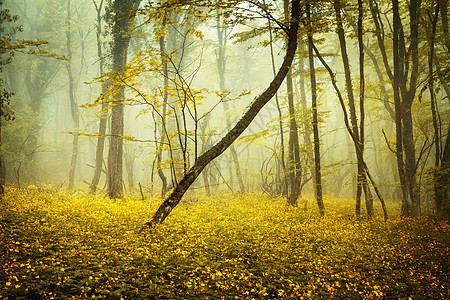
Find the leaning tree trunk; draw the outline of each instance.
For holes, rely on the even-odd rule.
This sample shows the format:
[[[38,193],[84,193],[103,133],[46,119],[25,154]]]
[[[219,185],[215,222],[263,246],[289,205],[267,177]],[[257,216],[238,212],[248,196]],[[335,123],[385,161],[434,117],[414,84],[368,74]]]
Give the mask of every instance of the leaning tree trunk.
[[[223,138],[207,151],[198,157],[194,164],[183,177],[175,188],[161,205],[153,216],[151,221],[145,223],[140,231],[146,228],[152,228],[156,225],[162,223],[172,210],[177,206],[185,192],[197,178],[205,167],[213,160],[223,153],[244,131],[250,124],[260,111],[271,99],[275,94],[286,76],[289,70],[296,52],[297,44],[297,34],[299,26],[300,0],[293,0],[291,11],[291,22],[287,30],[288,38],[287,50],[282,64],[277,74],[266,90],[255,99],[244,115],[237,123]]]

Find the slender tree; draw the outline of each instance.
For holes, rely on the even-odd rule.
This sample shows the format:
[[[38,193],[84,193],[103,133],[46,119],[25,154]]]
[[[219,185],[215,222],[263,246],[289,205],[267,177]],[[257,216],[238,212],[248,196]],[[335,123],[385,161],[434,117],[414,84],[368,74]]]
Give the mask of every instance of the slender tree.
[[[232,32],[229,28],[220,22],[220,17],[218,17],[216,27],[217,31],[218,43],[218,47],[216,53],[216,57],[218,69],[219,79],[219,84],[221,93],[225,92],[226,88],[226,78],[225,74],[226,68],[226,48],[229,35]],[[239,187],[241,193],[244,193],[246,189],[245,188],[241,172],[240,164],[235,145],[233,143],[230,147],[230,151]],[[226,120],[227,130],[231,130],[231,122],[229,112],[229,105],[227,101],[222,102],[224,108]]]
[[[157,144],[156,155],[156,163],[157,173],[160,179],[162,184],[161,189],[161,199],[166,195],[168,186],[167,183],[167,179],[161,166],[163,154],[163,146],[166,138],[167,138],[166,122],[167,108],[168,102],[169,76],[168,65],[166,49],[166,34],[167,14],[163,18],[161,26],[162,33],[159,39],[159,45],[161,61],[163,69],[164,84],[163,97],[163,105],[161,115],[161,127],[159,143]]]
[[[107,84],[105,81],[102,85],[102,89],[101,93],[102,103],[100,114],[99,129],[99,135],[97,139],[95,158],[94,174],[90,185],[90,189],[91,193],[95,193],[100,179],[103,168],[104,160],[103,158],[105,145],[105,137],[107,126],[108,117],[107,110],[108,105],[106,97],[107,89]],[[97,55],[99,60],[99,75],[102,76],[105,71],[105,58],[103,54],[102,42],[101,38],[102,34],[102,14],[101,14],[104,1],[102,0],[97,4],[95,0],[92,0],[96,10],[96,22],[97,20],[96,29]]]
[[[69,81],[69,99],[72,119],[76,131],[79,129],[79,113],[77,103],[75,96],[74,84],[74,79],[72,67],[72,46],[71,17],[72,19],[71,10],[71,1],[68,0],[67,3],[66,29],[66,41],[67,53],[66,70],[68,75]],[[78,154],[78,146],[79,136],[76,132],[73,134],[72,149],[72,154],[69,172],[69,189],[73,189],[75,181],[75,171],[77,162]]]
[[[299,26],[300,8],[300,0],[292,0],[291,13],[289,24],[282,26],[288,37],[286,53],[282,64],[277,74],[268,87],[263,93],[256,98],[243,116],[231,130],[218,142],[207,151],[200,155],[190,169],[181,179],[178,184],[157,210],[153,216],[151,221],[145,223],[140,231],[146,228],[152,228],[156,225],[162,223],[169,214],[178,204],[186,191],[209,163],[224,152],[245,130],[264,106],[274,96],[287,74],[289,70],[296,52],[297,44],[297,35]]]
[[[308,27],[308,53],[310,74],[312,107],[312,119],[313,137],[314,159],[314,187],[316,200],[319,208],[320,214],[323,215],[325,214],[325,207],[323,202],[322,187],[321,163],[320,154],[320,144],[319,131],[318,120],[317,97],[317,90],[315,68],[314,64],[313,43],[313,30],[311,24],[311,17],[310,6],[308,3],[307,7]]]
[[[278,116],[278,124],[280,140],[280,159],[279,157],[281,168],[281,180],[279,180],[280,191],[283,196],[287,195],[288,183],[286,162],[285,161],[285,144],[283,124],[283,120],[281,106],[279,101],[278,92],[275,95],[275,102],[277,110]],[[276,76],[276,68],[274,56],[273,41],[273,34],[272,23],[269,18],[268,22],[269,32],[269,41],[271,57],[271,62],[272,66],[273,76]]]
[[[340,0],[336,0],[333,4],[336,15],[337,27],[337,32],[340,44],[341,54],[344,70],[346,87],[348,102],[348,107],[350,114],[350,120],[353,136],[356,141],[355,147],[357,147],[356,152],[360,151],[363,155],[364,151],[364,51],[362,43],[362,10],[363,12],[362,2],[358,2],[358,23],[357,27],[360,62],[360,124],[358,125],[354,92],[353,89],[349,58],[347,51],[347,46],[341,12],[343,5]],[[367,181],[364,168],[364,164],[359,155],[357,155],[357,167],[356,200],[355,211],[357,216],[359,216],[361,212],[361,200],[362,192],[364,189],[366,200],[366,210],[369,218],[373,218],[373,202],[371,192],[367,185]]]

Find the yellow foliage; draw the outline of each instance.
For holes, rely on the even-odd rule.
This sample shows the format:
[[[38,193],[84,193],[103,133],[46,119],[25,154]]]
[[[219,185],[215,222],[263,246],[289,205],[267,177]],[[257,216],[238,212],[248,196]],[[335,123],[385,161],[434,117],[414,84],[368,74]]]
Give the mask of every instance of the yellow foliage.
[[[22,190],[9,189],[0,202],[0,297],[5,298],[120,298],[145,299],[154,298],[187,299],[282,299],[337,298],[341,299],[422,298],[444,299],[449,296],[450,284],[448,268],[449,223],[436,223],[428,219],[415,220],[365,221],[347,215],[353,208],[352,202],[344,199],[326,199],[327,216],[321,219],[314,207],[312,212],[297,208],[286,207],[284,199],[273,199],[257,194],[234,195],[217,192],[210,199],[201,194],[190,194],[176,208],[166,221],[150,235],[138,235],[138,230],[163,201],[158,198],[152,199],[149,212],[148,201],[142,201],[139,194],[119,200],[89,195],[83,191],[71,192],[30,187]],[[307,199],[311,208],[314,200]]]

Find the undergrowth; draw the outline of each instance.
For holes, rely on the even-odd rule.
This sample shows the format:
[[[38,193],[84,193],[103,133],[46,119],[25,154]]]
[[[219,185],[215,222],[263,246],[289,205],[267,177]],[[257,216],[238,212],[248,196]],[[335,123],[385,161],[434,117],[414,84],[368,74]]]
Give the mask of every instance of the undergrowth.
[[[449,224],[425,218],[414,220],[402,220],[395,216],[396,206],[390,204],[391,219],[385,224],[380,217],[372,221],[353,218],[353,202],[343,199],[326,199],[327,216],[320,218],[311,199],[307,208],[287,208],[283,199],[271,199],[258,194],[234,195],[217,193],[214,197],[197,196],[181,203],[155,232],[148,234],[138,234],[141,225],[148,220],[162,200],[153,199],[149,210],[149,202],[130,198],[116,201],[82,192],[39,191],[36,187],[19,190],[9,189],[0,202],[0,298],[5,299],[189,299],[373,299],[446,299],[450,298]]]

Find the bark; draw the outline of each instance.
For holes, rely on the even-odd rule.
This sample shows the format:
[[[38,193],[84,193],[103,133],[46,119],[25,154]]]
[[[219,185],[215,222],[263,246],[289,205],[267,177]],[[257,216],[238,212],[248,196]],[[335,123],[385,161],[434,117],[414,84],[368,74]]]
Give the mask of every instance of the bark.
[[[363,28],[363,4],[362,0],[358,0],[358,11],[357,34],[358,38],[359,58],[360,80],[360,124],[359,128],[360,132],[360,143],[361,153],[364,154],[365,140],[365,105],[364,101],[365,83],[364,60]],[[364,192],[365,196],[366,213],[369,219],[372,219],[374,214],[373,207],[373,197],[368,184],[364,168],[364,163],[360,160],[358,160],[358,172]]]
[[[156,150],[157,169],[157,173],[160,179],[162,184],[161,189],[161,198],[164,198],[167,192],[167,178],[164,173],[161,167],[163,150],[163,146],[167,134],[166,129],[166,119],[168,99],[168,89],[169,81],[168,66],[168,62],[166,57],[165,34],[160,36],[159,42],[161,54],[161,59],[163,68],[164,82],[163,105],[162,109],[161,128],[161,132],[159,146]],[[167,19],[166,15],[163,19],[162,25],[164,33]]]
[[[369,0],[370,11],[371,11],[373,23],[375,26],[376,33],[378,45],[380,49],[384,65],[388,76],[391,81],[394,79],[394,76],[389,65],[387,53],[384,42],[384,36],[383,32],[382,23],[378,6],[375,0]]]
[[[394,96],[395,114],[396,136],[396,148],[395,152],[397,160],[397,164],[401,188],[402,190],[402,215],[408,215],[408,212],[411,205],[408,201],[408,197],[405,174],[405,170],[403,158],[402,117],[402,107],[400,97],[399,85],[400,77],[400,71],[399,42],[400,20],[398,8],[398,0],[393,0],[393,62],[394,66],[393,85]]]
[[[278,97],[278,93],[275,94],[275,99],[278,115],[278,121],[280,141],[280,161],[282,172],[277,172],[277,174],[281,173],[282,178],[279,182],[279,190],[283,196],[287,196],[288,183],[286,163],[285,162],[285,150],[284,133],[282,115],[281,107],[279,101]],[[276,75],[276,71],[274,55],[273,44],[273,39],[272,28],[271,23],[269,18],[268,22],[269,30],[270,45],[271,61],[273,73],[274,78]],[[278,167],[278,162],[277,165]],[[277,189],[278,191],[278,186]]]
[[[5,165],[2,153],[0,153],[0,197],[4,194],[5,190],[6,172]],[[3,117],[2,119],[3,114],[0,114],[0,148],[2,145],[2,133]],[[3,102],[4,99],[2,95],[0,98],[1,99],[0,108],[4,109],[3,108],[4,103]],[[0,1],[0,13],[3,9],[3,1]],[[1,68],[3,72],[3,64]],[[0,24],[1,27],[3,25],[1,24]]]
[[[105,145],[105,137],[108,119],[107,112],[106,89],[107,84],[104,82],[102,85],[102,103],[100,115],[99,128],[99,135],[97,139],[94,173],[91,183],[90,187],[90,191],[93,195],[95,193],[100,179],[104,161],[103,157]],[[99,65],[100,77],[104,74],[105,59],[104,59],[102,47],[101,43],[102,27],[102,21],[101,12],[103,4],[103,0],[101,0],[98,6],[95,1],[94,3],[97,14],[96,36],[97,48],[97,53],[99,61]]]
[[[341,17],[341,2],[338,0],[334,2],[334,8],[336,13],[338,30],[337,31],[341,49],[341,55],[343,63],[348,100],[348,104],[350,115],[352,134],[356,141],[355,147],[360,148],[355,151],[360,151],[363,155],[364,151],[363,131],[364,121],[364,115],[363,90],[361,90],[362,94],[360,94],[360,104],[362,104],[360,112],[360,129],[358,126],[355,103],[355,99],[353,91],[351,73],[348,55],[347,53],[346,40]],[[361,200],[362,190],[366,191],[369,189],[366,188],[367,182],[364,170],[364,166],[363,162],[357,154],[357,183],[355,211],[358,217],[361,213]],[[373,211],[370,198],[366,198],[367,199],[366,204],[368,217],[372,219]],[[362,16],[359,16],[358,21],[358,40],[362,42],[362,35],[360,38],[359,34],[363,35],[359,31],[362,26]],[[363,69],[363,56],[360,52],[360,73]],[[360,74],[362,81],[364,74]],[[364,48],[360,45],[361,52]],[[363,80],[360,85],[363,87]],[[366,197],[370,195],[368,192]]]
[[[420,199],[416,179],[416,163],[413,124],[411,111],[416,92],[417,81],[419,74],[419,59],[418,55],[419,33],[419,9],[421,4],[421,0],[411,0],[409,4],[409,37],[406,37],[404,32],[400,17],[398,0],[392,0],[393,24],[393,63],[394,73],[392,74],[390,67],[386,59],[387,55],[384,44],[382,24],[378,9],[374,0],[370,0],[371,9],[374,22],[376,26],[379,47],[382,54],[386,71],[392,83],[394,92],[396,132],[396,153],[397,165],[402,193],[402,216],[413,217],[418,214]],[[405,40],[410,42],[409,47],[406,49]]]
[[[288,197],[288,204],[293,206],[297,206],[297,201],[300,194],[302,170],[301,168],[299,143],[298,136],[297,120],[296,120],[294,103],[292,78],[291,71],[289,71],[286,77],[288,100],[289,132],[288,165],[288,171],[289,185],[290,187]]]
[[[291,69],[286,76],[286,78],[288,105],[289,127],[288,170],[288,177],[290,189],[288,195],[287,203],[293,206],[297,206],[297,201],[300,194],[301,186],[302,172],[300,158],[300,150],[298,136],[297,120],[295,111],[293,86]],[[286,20],[289,16],[289,0],[284,0],[284,13]]]
[[[415,217],[418,213],[420,197],[417,190],[416,175],[416,163],[413,125],[411,112],[413,101],[415,97],[418,72],[418,24],[419,20],[418,9],[420,6],[420,1],[412,0],[409,6],[410,38],[410,45],[407,51],[406,49],[404,33],[399,13],[398,0],[393,0],[393,20],[394,76],[393,84],[394,86],[394,100],[396,104],[396,131],[402,131],[396,133],[396,140],[397,146],[396,150],[397,162],[403,195],[402,206],[402,216]]]
[[[66,68],[69,79],[69,98],[72,118],[76,132],[79,128],[79,115],[78,108],[75,97],[74,86],[74,81],[72,67],[72,60],[71,37],[71,28],[70,24],[71,12],[71,1],[69,0],[67,2],[66,32],[66,36],[67,56],[68,60],[66,63]],[[69,189],[73,189],[75,180],[75,172],[78,155],[78,143],[79,137],[77,133],[73,134],[72,150],[72,154],[69,173]]]
[[[373,178],[370,173],[367,165],[364,160],[363,154],[359,146],[359,142],[353,135],[352,126],[350,125],[345,103],[339,89],[337,85],[336,77],[335,75],[320,53],[317,49],[313,43],[312,46],[317,57],[318,57],[322,64],[327,70],[330,76],[332,83],[333,87],[335,90],[339,100],[344,116],[344,120],[346,128],[349,134],[352,139],[354,146],[356,150],[357,158],[360,159],[364,167],[364,170],[369,180],[372,185],[377,196],[381,204],[383,210],[385,222],[388,218],[388,215],[386,206],[383,198]]]
[[[443,0],[441,5],[442,5],[441,11],[442,21],[442,27],[443,35],[445,39],[445,44],[448,52],[450,52],[450,36],[449,31],[448,12],[448,5],[449,5],[448,1]]]
[[[224,92],[226,88],[225,80],[226,58],[226,47],[228,36],[227,32],[228,28],[221,24],[219,18],[217,21],[217,33],[219,45],[217,53],[217,61],[219,77],[219,82],[220,92]],[[241,193],[245,193],[245,188],[242,177],[242,174],[236,149],[233,143],[230,147],[230,151],[236,174],[236,175]],[[231,122],[229,114],[229,105],[227,101],[222,102],[226,116],[227,130],[231,130]]]
[[[321,164],[320,153],[320,145],[319,134],[318,121],[317,98],[317,94],[316,79],[314,62],[313,45],[313,38],[311,24],[308,32],[308,51],[310,74],[311,87],[312,107],[312,120],[313,134],[314,156],[314,177],[315,193],[316,199],[319,209],[321,215],[325,215],[325,209],[323,201],[322,188]],[[310,18],[310,14],[309,5],[308,6],[308,19]]]
[[[437,211],[438,213],[438,217],[442,219],[450,220],[450,126],[448,126],[447,131],[445,142],[443,146],[439,176],[439,180],[440,186],[438,190],[438,194],[437,198],[441,199],[439,204],[441,208]],[[447,50],[450,54],[450,41],[448,15],[447,11],[448,7],[448,1],[442,1],[441,13],[442,19],[442,24]],[[447,98],[450,102],[449,90],[445,80],[440,80],[446,91]],[[438,65],[436,59],[435,63]]]
[[[437,212],[438,218],[443,219],[450,220],[450,125],[448,127],[445,144],[444,144],[440,167],[439,172],[439,187],[437,191],[437,195],[436,199],[439,199],[436,208]]]
[[[200,129],[203,134],[201,136],[201,141],[202,145],[201,150],[203,154],[208,148],[209,146],[209,137],[206,137],[206,131],[209,125],[210,115],[209,113],[204,119],[203,123],[201,124]],[[203,173],[202,171],[202,176],[204,183],[205,193],[206,191],[207,196],[211,196],[211,192],[210,185],[211,185],[209,176],[207,168],[208,170],[208,166]]]
[[[300,7],[300,0],[292,0],[291,21],[287,30],[288,38],[287,50],[282,64],[277,74],[268,87],[262,94],[255,99],[244,115],[237,123],[223,138],[207,151],[198,157],[194,164],[184,176],[176,187],[161,205],[153,216],[151,221],[145,223],[141,230],[148,228],[152,228],[156,225],[162,223],[170,213],[178,204],[186,191],[209,163],[224,152],[243,132],[250,124],[267,102],[274,96],[287,74],[294,58],[297,46],[297,34],[299,25]]]
[[[128,151],[124,151],[124,156],[125,166],[127,173],[128,182],[129,188],[133,188],[134,186],[134,164],[135,158],[133,155],[133,153],[129,153]],[[126,148],[125,148],[125,150],[130,150]]]
[[[434,63],[435,37],[437,26],[438,17],[441,6],[446,6],[446,3],[438,3],[435,9],[434,16],[429,15],[432,27],[432,31],[430,37],[430,48],[428,57],[429,77],[429,88],[431,103],[431,109],[433,122],[434,136],[434,144],[435,150],[433,175],[434,185],[434,196],[436,211],[438,219],[449,219],[450,215],[448,193],[449,185],[449,155],[448,151],[450,137],[447,135],[446,141],[442,153],[441,150],[442,138],[440,132],[441,132],[438,120],[438,111],[436,97],[434,87],[433,67]]]
[[[307,169],[310,169],[311,179],[312,177],[315,185],[315,176],[314,178],[315,171],[313,154],[313,150],[314,146],[310,135],[313,132],[312,127],[312,123],[307,122],[303,122],[303,139],[306,146],[306,153],[307,161],[303,163],[309,168],[305,168],[303,174],[303,180],[302,187],[305,183],[305,181],[310,180],[307,178],[308,174]],[[304,60],[301,56],[299,59],[299,71],[301,75],[300,80],[300,101],[303,112],[303,119],[310,119],[310,114],[307,105],[305,86],[304,63]],[[299,45],[301,53],[305,51],[303,42]],[[301,196],[301,190],[300,193]]]
[[[124,111],[125,91],[124,86],[120,85],[115,89],[119,90],[114,95],[112,100],[113,104],[111,118],[111,135],[108,156],[108,173],[107,171],[108,195],[111,198],[119,198],[122,196],[123,170],[123,143],[122,139],[124,126]],[[125,1],[115,0],[112,6],[114,17],[112,32],[113,40],[112,44],[113,70],[114,73],[113,84],[120,83],[127,60],[127,55],[130,38],[130,26],[135,16],[130,13],[133,9],[137,9],[140,2],[139,0],[131,0]]]
[[[412,113],[412,105],[415,97],[418,74],[419,59],[418,56],[418,46],[419,38],[418,34],[419,22],[419,14],[420,0],[410,0],[409,9],[410,37],[409,35],[410,44],[407,52],[404,43],[403,30],[401,25],[400,16],[397,17],[399,40],[400,77],[399,85],[401,96],[401,108],[403,131],[402,135],[403,141],[404,160],[405,170],[405,181],[407,185],[408,196],[410,201],[404,201],[405,206],[404,210],[405,216],[413,217],[418,215],[419,210],[420,200],[416,179],[416,161]],[[408,72],[410,68],[411,70],[408,79]],[[411,56],[411,61],[408,60]]]

